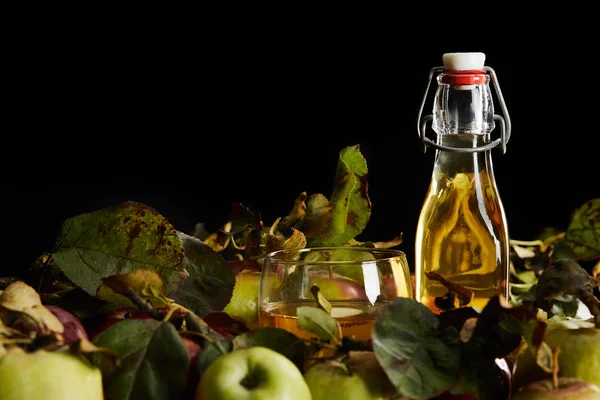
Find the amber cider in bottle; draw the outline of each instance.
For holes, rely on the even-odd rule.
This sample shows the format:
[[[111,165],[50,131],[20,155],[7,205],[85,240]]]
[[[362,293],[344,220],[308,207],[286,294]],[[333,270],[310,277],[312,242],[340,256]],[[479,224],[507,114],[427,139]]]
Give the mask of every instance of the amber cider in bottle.
[[[429,119],[436,134],[436,142],[431,141],[420,131],[424,144],[435,148],[434,164],[429,188],[424,201],[417,226],[415,249],[416,299],[436,313],[452,308],[466,305],[481,310],[493,296],[500,295],[508,298],[509,262],[509,238],[505,214],[494,176],[491,153],[493,148],[501,144],[505,149],[507,128],[505,121],[501,116],[495,115],[490,87],[490,69],[484,66],[485,57],[484,53],[446,53],[444,57],[444,67],[436,77],[437,85],[432,114]],[[495,127],[495,120],[501,120],[502,138],[495,141],[491,141],[491,134]],[[459,296],[456,292],[465,292],[468,296]]]

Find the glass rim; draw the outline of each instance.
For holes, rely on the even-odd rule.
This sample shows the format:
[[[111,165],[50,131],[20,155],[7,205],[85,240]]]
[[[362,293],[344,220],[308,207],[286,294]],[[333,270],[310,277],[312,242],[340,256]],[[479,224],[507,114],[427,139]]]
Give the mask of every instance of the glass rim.
[[[270,260],[282,264],[296,265],[301,264],[324,265],[354,265],[360,263],[371,263],[385,261],[389,261],[400,258],[407,262],[406,253],[402,250],[387,248],[364,247],[344,246],[329,246],[327,247],[310,247],[299,249],[285,249],[273,251],[267,254],[264,261],[265,265]],[[283,255],[291,254],[296,252],[301,253],[313,253],[333,250],[349,250],[358,252],[379,253],[385,256],[374,260],[291,260],[279,257]]]

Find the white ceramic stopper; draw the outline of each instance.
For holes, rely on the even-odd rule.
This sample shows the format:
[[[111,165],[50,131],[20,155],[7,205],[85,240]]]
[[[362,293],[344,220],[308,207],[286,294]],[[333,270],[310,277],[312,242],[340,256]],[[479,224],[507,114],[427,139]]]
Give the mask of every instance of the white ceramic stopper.
[[[457,53],[445,53],[443,56],[443,62],[445,70],[480,70],[484,68],[485,58],[485,54],[480,52],[461,52]]]

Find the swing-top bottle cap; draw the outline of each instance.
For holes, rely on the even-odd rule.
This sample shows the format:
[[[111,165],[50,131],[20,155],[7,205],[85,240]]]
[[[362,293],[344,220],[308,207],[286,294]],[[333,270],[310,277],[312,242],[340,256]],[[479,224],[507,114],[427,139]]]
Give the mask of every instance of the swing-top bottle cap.
[[[443,56],[443,62],[445,70],[458,71],[476,71],[484,69],[485,58],[485,54],[480,52],[458,52],[456,53],[445,53]]]

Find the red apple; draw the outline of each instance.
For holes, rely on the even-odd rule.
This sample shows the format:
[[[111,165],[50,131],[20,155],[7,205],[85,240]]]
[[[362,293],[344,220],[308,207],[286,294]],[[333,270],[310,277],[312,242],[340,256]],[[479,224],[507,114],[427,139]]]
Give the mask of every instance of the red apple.
[[[362,284],[354,280],[337,275],[330,276],[325,273],[324,274],[312,275],[311,278],[312,285],[315,285],[319,287],[321,294],[329,300],[366,300],[367,298],[364,288]]]
[[[195,394],[196,389],[200,379],[200,372],[197,367],[197,358],[202,349],[201,345],[196,341],[191,338],[186,336],[182,336],[182,340],[188,352],[190,361],[188,368],[187,377],[186,387],[185,392],[184,399],[193,399]]]
[[[61,333],[64,343],[69,343],[81,339],[88,339],[88,335],[86,330],[79,319],[69,312],[60,307],[52,305],[43,305],[60,323],[63,327],[63,331]],[[28,317],[20,315],[11,325],[11,327],[27,334],[31,332],[36,332],[40,334],[48,333],[45,327],[38,325],[38,323]]]
[[[88,339],[88,335],[85,329],[79,319],[69,312],[62,308],[57,306],[51,305],[44,305],[52,314],[54,314],[63,325],[64,329],[63,335],[63,339],[65,343],[70,343],[77,340],[82,339]]]
[[[90,332],[89,336],[93,339],[99,334],[107,329],[114,324],[130,317],[133,312],[137,311],[137,308],[131,307],[121,307],[103,315],[97,316],[94,320],[92,325],[91,323],[87,330]]]

